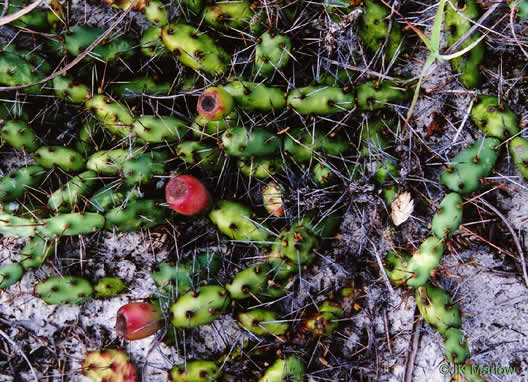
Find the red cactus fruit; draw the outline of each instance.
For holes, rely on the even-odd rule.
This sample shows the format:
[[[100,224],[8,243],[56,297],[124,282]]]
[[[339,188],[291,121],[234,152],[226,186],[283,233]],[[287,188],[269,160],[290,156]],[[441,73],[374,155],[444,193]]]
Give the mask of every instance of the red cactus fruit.
[[[128,356],[123,350],[113,349],[107,349],[105,350],[97,350],[88,353],[83,363],[83,374],[95,382],[137,382],[135,365],[130,361]]]
[[[195,177],[188,175],[182,175],[171,178],[165,189],[165,193],[166,201],[173,210],[183,215],[191,216],[207,212],[211,205],[211,196],[203,184]]]
[[[221,88],[213,87],[207,89],[199,96],[197,106],[197,112],[204,118],[210,120],[219,120],[230,113],[233,107],[233,98],[228,92]]]
[[[123,306],[118,310],[116,318],[116,330],[119,336],[123,337],[128,340],[138,340],[150,336],[160,329],[162,324],[161,319],[161,313],[159,307],[149,303],[143,302],[138,302],[134,303],[130,303]]]

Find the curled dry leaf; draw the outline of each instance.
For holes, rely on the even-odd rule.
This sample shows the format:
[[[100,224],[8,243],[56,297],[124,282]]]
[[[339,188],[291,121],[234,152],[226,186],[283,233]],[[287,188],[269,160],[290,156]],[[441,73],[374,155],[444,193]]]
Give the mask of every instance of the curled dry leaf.
[[[395,226],[398,226],[408,220],[414,209],[414,201],[411,197],[411,194],[406,191],[400,193],[393,201],[391,204],[391,217]]]

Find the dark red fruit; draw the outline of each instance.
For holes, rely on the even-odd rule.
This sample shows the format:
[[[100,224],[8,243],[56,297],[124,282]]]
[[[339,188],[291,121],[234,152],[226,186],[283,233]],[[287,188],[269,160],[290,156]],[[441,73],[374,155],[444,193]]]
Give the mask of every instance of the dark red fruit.
[[[203,184],[195,177],[188,175],[175,176],[170,180],[165,189],[166,201],[173,210],[180,214],[189,216],[202,214],[208,211],[211,205],[211,196]]]

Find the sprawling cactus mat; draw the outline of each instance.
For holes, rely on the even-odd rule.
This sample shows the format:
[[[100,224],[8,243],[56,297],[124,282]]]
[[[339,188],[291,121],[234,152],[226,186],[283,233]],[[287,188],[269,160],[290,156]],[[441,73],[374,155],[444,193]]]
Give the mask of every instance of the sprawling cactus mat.
[[[528,64],[528,1],[426,0],[248,0],[0,0],[0,381],[172,382],[459,381],[526,381],[528,377],[528,118],[526,68]]]

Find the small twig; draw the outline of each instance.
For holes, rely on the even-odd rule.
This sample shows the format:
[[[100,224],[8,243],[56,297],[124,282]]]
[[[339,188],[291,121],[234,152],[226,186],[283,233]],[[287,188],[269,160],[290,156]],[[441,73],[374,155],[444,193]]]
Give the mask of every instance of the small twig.
[[[4,87],[0,87],[0,91],[4,91],[19,90],[29,87],[42,84],[47,82],[65,73],[76,65],[82,60],[103,40],[107,37],[128,14],[132,9],[138,0],[133,0],[129,6],[112,25],[91,44],[80,54],[71,62],[63,68],[53,73],[47,77],[37,82],[29,84],[23,85]]]
[[[33,10],[41,4],[43,0],[37,0],[37,1],[26,7],[14,13],[0,18],[0,26],[8,24],[22,17],[27,14]],[[8,9],[9,5],[8,3],[7,3],[4,10]]]
[[[4,331],[0,329],[0,335],[6,339],[21,355],[27,363],[36,382],[40,381],[39,380],[35,371],[32,365],[29,360],[25,354],[19,347]]]
[[[389,353],[393,354],[392,353],[392,349],[388,324],[387,312],[385,309],[383,313],[384,323],[384,328],[386,336],[386,338],[388,346]]]
[[[513,228],[504,215],[495,207],[484,199],[480,198],[480,202],[481,202],[488,208],[493,211],[496,215],[500,217],[509,230],[513,238],[516,247],[519,253],[521,265],[524,281],[528,288],[528,275],[526,267],[526,263],[523,251],[518,238]]]
[[[407,360],[406,361],[405,374],[403,382],[411,382],[414,368],[414,365],[417,353],[421,333],[422,323],[423,321],[420,319],[416,319],[413,325],[413,332],[409,348]],[[416,307],[414,316],[417,317],[417,309]]]
[[[391,293],[391,295],[394,295],[394,290],[391,285],[391,283],[385,270],[380,254],[379,254],[376,246],[373,241],[369,238],[366,239],[370,242],[371,246],[372,245],[375,256],[382,275],[387,286]]]
[[[473,231],[469,229],[464,225],[461,225],[460,228],[461,229],[480,240],[486,244],[494,248],[500,252],[505,254],[513,258],[515,258],[513,254],[510,252],[506,250],[491,242],[482,236]],[[483,221],[484,220],[479,221],[482,223]]]
[[[4,9],[3,9],[1,14],[0,17],[4,17],[6,15],[9,8],[9,0],[5,0],[4,7]]]

